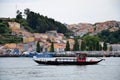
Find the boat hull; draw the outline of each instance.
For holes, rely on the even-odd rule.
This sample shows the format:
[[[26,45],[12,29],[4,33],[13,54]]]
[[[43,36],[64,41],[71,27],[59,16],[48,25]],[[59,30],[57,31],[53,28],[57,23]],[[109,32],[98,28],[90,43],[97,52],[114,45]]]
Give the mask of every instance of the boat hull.
[[[88,61],[84,62],[76,62],[78,61],[74,62],[68,61],[62,61],[64,62],[60,61],[44,61],[34,60],[36,63],[41,64],[54,65],[93,65],[98,63],[102,61],[102,59],[98,61],[90,61],[86,62]]]

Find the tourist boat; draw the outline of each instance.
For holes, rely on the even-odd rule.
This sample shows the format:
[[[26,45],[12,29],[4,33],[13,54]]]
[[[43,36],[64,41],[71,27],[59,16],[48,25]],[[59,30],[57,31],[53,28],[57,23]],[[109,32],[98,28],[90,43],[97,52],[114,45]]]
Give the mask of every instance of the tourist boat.
[[[48,55],[44,55],[43,57],[38,57],[34,56],[33,59],[36,63],[41,64],[54,65],[91,65],[96,64],[102,61],[103,60],[105,59],[95,60],[90,59],[92,60],[87,60],[86,58],[86,54],[80,54],[75,57],[54,57],[50,54],[46,54]]]

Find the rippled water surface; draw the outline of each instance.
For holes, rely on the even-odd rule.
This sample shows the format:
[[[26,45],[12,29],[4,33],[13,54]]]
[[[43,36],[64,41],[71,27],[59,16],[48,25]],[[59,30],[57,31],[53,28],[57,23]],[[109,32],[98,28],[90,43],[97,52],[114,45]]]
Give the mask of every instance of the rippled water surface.
[[[31,59],[33,58],[0,58],[0,80],[120,80],[120,58],[116,57],[109,57],[111,58],[106,58],[106,60],[99,63],[100,64],[94,65],[88,65],[84,66],[72,65],[74,66],[68,65],[61,65],[57,66],[45,65],[40,65],[36,63]]]

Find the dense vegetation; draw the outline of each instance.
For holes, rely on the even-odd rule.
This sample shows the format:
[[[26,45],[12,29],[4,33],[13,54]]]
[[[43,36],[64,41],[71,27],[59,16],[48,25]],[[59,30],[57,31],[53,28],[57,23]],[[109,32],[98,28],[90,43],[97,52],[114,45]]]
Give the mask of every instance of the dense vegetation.
[[[112,44],[116,44],[119,43],[120,45],[120,30],[113,32],[107,31],[109,30],[105,30],[98,34],[99,38],[100,36],[101,41]]]
[[[8,27],[6,22],[0,22],[0,34],[9,34],[11,32],[9,28]]]
[[[40,47],[40,41],[38,41],[36,47],[37,47],[36,50],[39,54],[41,52]]]
[[[74,40],[75,42],[73,46],[73,51],[99,51],[103,50],[106,51],[107,49],[107,43],[103,42],[101,42],[99,37],[97,36],[92,36],[86,35],[82,37],[82,40],[81,45],[78,41],[79,37],[76,37]],[[65,51],[70,51],[69,47],[70,49],[70,45],[68,41],[67,40]],[[102,45],[103,45],[103,46],[102,47]]]
[[[80,49],[78,39],[73,40],[75,41],[73,48],[73,51],[79,51]]]
[[[52,41],[50,48],[50,52],[54,52],[55,51],[54,48],[54,43]]]
[[[43,33],[50,30],[57,30],[57,32],[62,33],[66,33],[68,31],[65,25],[59,22],[54,20],[55,19],[49,18],[46,16],[40,15],[39,13],[35,13],[35,12],[28,10],[30,9],[25,9],[24,12],[25,16],[26,14],[26,19],[23,19],[22,17],[22,13],[18,10],[17,12],[16,21],[19,22],[24,26],[25,26],[26,29],[31,30],[31,29],[36,32]]]
[[[108,31],[110,30],[103,30],[100,34],[99,32],[97,36],[89,36],[88,34],[83,37],[82,40],[83,40],[81,44],[81,50],[84,51],[84,50],[93,51],[93,50],[96,51],[102,50],[106,51],[107,49],[107,43],[114,44],[120,44],[120,35],[119,37],[120,33],[120,30],[113,32]],[[103,47],[100,43],[100,42],[104,42],[103,45]]]
[[[7,23],[5,22],[0,22],[0,44],[11,43],[18,43],[22,42],[22,38],[19,37],[15,35],[11,35],[11,31],[8,27]]]
[[[93,50],[96,51],[102,50],[102,48],[100,44],[100,40],[98,36],[91,36],[87,35],[83,37],[82,40],[83,40],[81,44],[81,50],[84,51],[84,50],[93,51]]]
[[[70,51],[70,46],[69,41],[67,41],[65,51]]]

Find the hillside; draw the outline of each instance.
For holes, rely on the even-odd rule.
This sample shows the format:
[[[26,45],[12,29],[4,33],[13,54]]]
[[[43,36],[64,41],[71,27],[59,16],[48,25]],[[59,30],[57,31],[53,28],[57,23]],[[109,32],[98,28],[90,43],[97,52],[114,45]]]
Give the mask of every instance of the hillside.
[[[104,21],[106,22],[101,22],[93,24],[95,27],[95,32],[98,32],[96,33],[103,31],[104,30],[108,30],[112,32],[116,31],[120,29],[120,21]]]
[[[75,36],[82,36],[87,33],[90,33],[95,34],[100,32],[104,30],[110,30],[108,31],[112,32],[116,31],[120,29],[120,21],[106,21],[104,22],[98,22],[94,24],[88,23],[83,23],[73,24],[67,25],[67,27],[69,30],[73,31]]]
[[[17,36],[18,35],[11,35],[12,31],[11,33],[11,30],[8,25],[7,21],[0,21],[0,44],[11,43],[18,43],[22,42],[22,38]]]
[[[22,26],[27,29],[30,30],[32,29],[33,32],[45,33],[47,31],[51,30],[55,30],[60,33],[65,33],[63,34],[67,33],[68,30],[67,29],[65,25],[59,22],[54,20],[54,19],[46,17],[48,16],[39,15],[41,14],[28,10],[30,9],[25,9],[24,11],[24,15],[26,15],[26,18],[23,18],[22,14],[23,16],[22,11],[21,13],[18,9],[17,14],[17,15],[15,20],[20,23],[21,23]]]
[[[55,30],[59,33],[61,33],[65,34],[65,36],[69,37],[71,35],[83,37],[85,34],[89,33],[93,35],[99,34],[98,35],[101,40],[102,41],[110,43],[120,43],[119,41],[120,41],[119,33],[120,31],[120,21],[112,21],[98,22],[94,24],[88,23],[81,23],[75,24],[65,25],[51,18],[49,18],[46,16],[44,16],[29,10],[30,9],[25,9],[24,12],[24,14],[18,10],[17,13],[16,18],[11,18],[13,19],[7,18],[0,18],[0,35],[1,41],[0,39],[0,44],[9,43],[18,43],[22,42],[22,38],[18,35],[14,35],[10,34],[13,32],[7,27],[9,26],[8,23],[9,21],[13,22],[17,22],[21,24],[20,25],[21,30],[13,29],[12,30],[17,33],[25,33],[25,35],[30,33],[32,34],[33,33],[37,33],[35,32],[41,33],[45,33],[46,31]],[[23,18],[23,15],[27,16]]]
[[[46,31],[55,30],[59,33],[61,33],[65,34],[69,32],[65,25],[59,22],[54,20],[55,19],[49,18],[46,16],[40,15],[39,13],[35,13],[35,12],[28,10],[30,9],[25,9],[24,14],[18,10],[17,13],[16,18],[0,18],[0,35],[1,41],[0,39],[0,44],[11,43],[19,43],[23,42],[21,33],[22,33],[26,34],[24,35],[29,34],[29,32],[35,33],[39,32],[37,33],[45,33]],[[16,25],[19,24],[18,27],[19,25],[20,29],[14,29],[15,25],[13,25],[16,24]],[[23,14],[25,16],[26,14],[26,18],[23,18]],[[10,26],[10,25],[14,27],[13,28],[11,27]],[[12,23],[9,23],[10,22]]]

